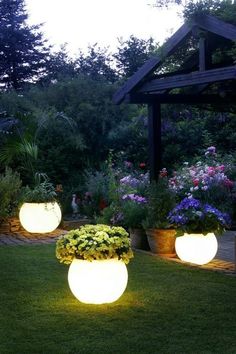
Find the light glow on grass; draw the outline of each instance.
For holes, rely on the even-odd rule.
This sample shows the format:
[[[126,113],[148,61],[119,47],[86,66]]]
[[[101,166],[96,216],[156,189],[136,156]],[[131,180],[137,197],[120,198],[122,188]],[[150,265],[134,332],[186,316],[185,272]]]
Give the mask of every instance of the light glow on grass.
[[[0,246],[0,282],[1,286],[0,297],[0,353],[61,353],[101,354],[162,353],[189,354],[198,353],[236,353],[236,344],[235,335],[232,329],[236,328],[236,277],[191,267],[137,252],[133,260],[128,264],[129,280],[126,290],[120,299],[114,303],[95,306],[81,303],[71,294],[67,281],[68,267],[58,262],[55,256],[55,245]]]

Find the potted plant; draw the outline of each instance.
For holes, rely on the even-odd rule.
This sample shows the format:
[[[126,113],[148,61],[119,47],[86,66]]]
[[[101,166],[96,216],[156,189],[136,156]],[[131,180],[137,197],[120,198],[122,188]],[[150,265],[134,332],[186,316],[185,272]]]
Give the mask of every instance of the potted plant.
[[[147,208],[147,216],[143,223],[143,225],[146,231],[147,237],[151,251],[158,254],[162,256],[170,257],[174,257],[176,255],[175,250],[175,230],[168,220],[168,214],[176,204],[175,197],[175,193],[169,189],[168,184],[168,180],[166,176],[162,177],[160,176],[158,182],[154,182],[150,184],[149,191],[148,203]]]
[[[199,200],[192,197],[186,197],[170,212],[168,218],[169,222],[177,228],[177,235],[175,247],[178,256],[181,260],[201,265],[208,263],[214,258],[218,247],[218,243],[215,235],[220,235],[230,223],[230,218],[228,214],[220,211],[216,208],[208,204],[204,204]]]
[[[28,232],[33,233],[46,233],[51,232],[57,228],[60,223],[61,219],[61,210],[56,200],[57,195],[54,186],[49,181],[45,174],[37,174],[36,178],[36,182],[35,187],[31,188],[27,186],[24,190],[23,197],[23,203],[20,209],[19,215],[20,221],[22,225]],[[43,181],[41,183],[42,177]]]
[[[128,233],[121,227],[114,227],[101,224],[96,225],[86,225],[82,226],[78,229],[69,231],[67,234],[59,238],[56,245],[56,256],[61,263],[70,264],[68,276],[69,287],[76,298],[81,302],[95,304],[109,303],[117,300],[122,294],[127,286],[128,276],[126,265],[133,256],[128,235]]]
[[[133,193],[128,194],[123,194],[122,199],[121,207],[123,218],[123,223],[129,230],[131,243],[131,247],[134,248],[148,250],[150,249],[148,243],[146,234],[142,224],[146,216],[147,208],[147,199],[144,197]]]

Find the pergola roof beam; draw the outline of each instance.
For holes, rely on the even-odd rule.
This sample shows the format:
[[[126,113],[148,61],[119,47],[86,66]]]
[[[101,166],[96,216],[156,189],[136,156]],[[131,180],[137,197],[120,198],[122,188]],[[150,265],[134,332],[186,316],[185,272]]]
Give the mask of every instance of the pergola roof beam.
[[[132,93],[126,95],[125,102],[130,103],[134,103],[138,104],[139,103],[146,104],[158,102],[164,104],[221,104],[230,104],[236,102],[236,95],[229,96],[225,97],[221,97],[216,94],[204,94],[200,95],[192,94],[154,94]]]
[[[236,27],[217,18],[209,15],[203,15],[205,16],[200,16],[196,18],[194,22],[201,28],[214,33],[225,38],[229,39],[233,41],[236,41]]]
[[[221,68],[211,70],[195,72],[187,74],[179,75],[172,77],[151,80],[143,85],[137,92],[148,93],[154,91],[164,90],[169,89],[178,88],[188,86],[206,84],[221,81],[232,79],[236,79],[236,66],[229,66],[231,67]]]
[[[140,83],[140,80],[144,79],[148,74],[156,69],[163,61],[167,56],[171,55],[184,39],[189,35],[191,31],[191,27],[186,23],[181,26],[163,46],[161,49],[161,55],[151,58],[123,85],[120,90],[117,91],[114,96],[113,99],[116,104],[120,103],[123,99],[126,93],[132,90],[136,85]]]

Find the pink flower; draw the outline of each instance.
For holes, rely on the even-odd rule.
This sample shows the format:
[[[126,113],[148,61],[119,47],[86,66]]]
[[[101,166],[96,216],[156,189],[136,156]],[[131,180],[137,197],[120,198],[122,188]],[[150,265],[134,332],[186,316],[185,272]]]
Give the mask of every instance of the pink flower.
[[[214,176],[215,174],[215,168],[213,167],[208,167],[207,170],[208,175],[210,176]]]
[[[225,170],[225,166],[223,165],[219,165],[221,166],[217,166],[216,169],[218,171],[223,172]]]

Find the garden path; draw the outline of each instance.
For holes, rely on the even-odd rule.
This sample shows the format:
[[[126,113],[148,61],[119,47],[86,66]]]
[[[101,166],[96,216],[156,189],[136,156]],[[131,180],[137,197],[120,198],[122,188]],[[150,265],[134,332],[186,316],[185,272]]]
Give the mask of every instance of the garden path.
[[[230,274],[236,274],[236,231],[227,231],[224,235],[218,238],[218,242],[219,246],[218,251],[215,258],[211,262],[206,265],[202,266],[197,266],[203,269],[205,269],[224,272]],[[61,229],[57,229],[51,233],[45,234],[31,234],[25,231],[16,232],[12,233],[5,233],[0,234],[0,246],[21,245],[30,244],[28,245],[37,244],[46,244],[55,243],[56,239],[63,234],[67,233],[67,230]],[[177,258],[168,258],[169,260],[181,263],[185,263]],[[143,252],[151,254],[150,252],[144,251],[139,252]],[[196,267],[194,264],[190,266]],[[153,254],[151,255],[158,256]]]

